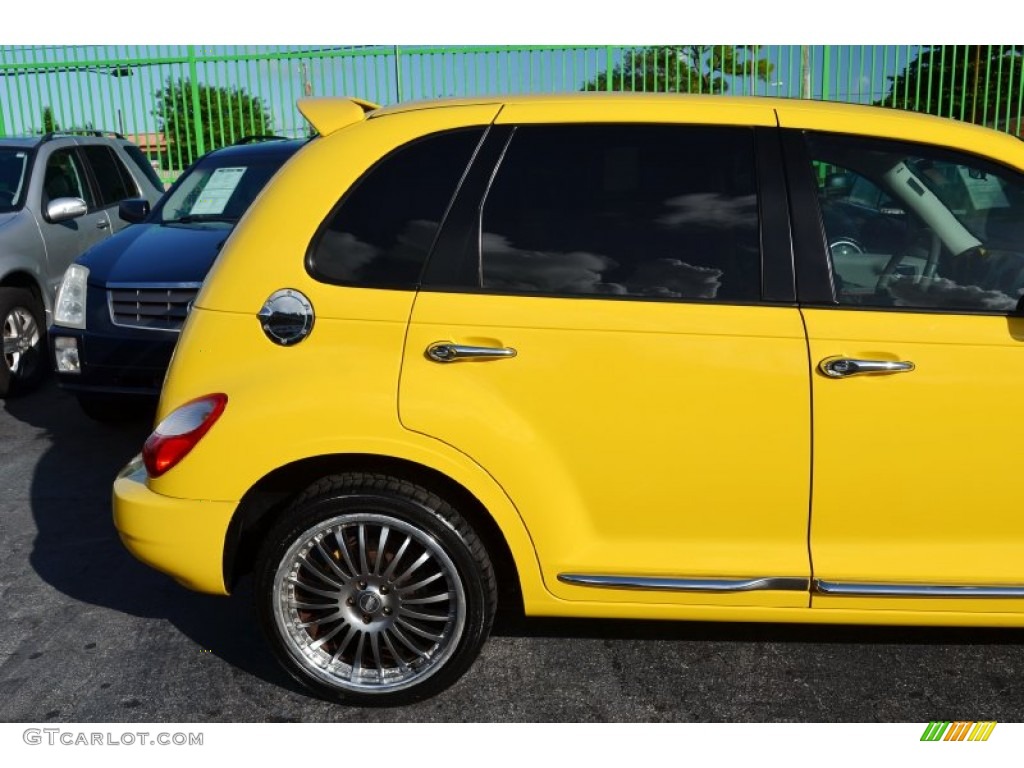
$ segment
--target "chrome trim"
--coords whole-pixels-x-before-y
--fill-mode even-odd
[[[794,577],[765,577],[749,579],[707,579],[673,578],[623,577],[576,574],[559,574],[557,578],[561,582],[575,586],[617,589],[688,592],[726,593],[770,590],[787,591],[809,591],[809,579]]]
[[[116,290],[135,290],[154,289],[158,290],[173,289],[193,289],[197,290],[202,287],[202,281],[198,282],[193,281],[191,282],[164,282],[142,283],[125,283],[109,282],[105,284],[105,288]]]
[[[914,363],[907,361],[893,361],[856,359],[839,356],[834,356],[822,360],[819,364],[819,371],[830,378],[840,378],[868,374],[887,374],[913,371],[915,367]]]
[[[139,292],[182,291],[191,291],[193,295],[186,305],[186,317],[190,307],[202,285],[202,281],[196,282],[112,283],[104,284],[106,294],[109,314],[111,323],[115,326],[157,332],[179,334],[184,323],[184,317],[178,327],[155,327],[138,321],[133,323],[124,321],[125,317],[131,313],[121,313],[122,320],[119,320],[114,308],[115,301],[114,292],[134,291]],[[162,318],[167,323],[167,317]]]
[[[461,360],[478,359],[484,360],[493,359],[514,358],[517,354],[516,349],[505,347],[487,347],[459,345],[446,341],[430,343],[426,351],[426,356],[434,362],[445,363]]]
[[[938,598],[948,597],[961,598],[1024,598],[1024,585],[1002,586],[898,584],[839,582],[832,582],[815,579],[812,584],[812,591],[824,595],[851,596],[872,596]]]
[[[315,320],[315,314],[312,304],[304,294],[294,289],[280,289],[270,295],[256,316],[265,334],[270,341],[281,346],[292,346],[304,340],[312,331]]]

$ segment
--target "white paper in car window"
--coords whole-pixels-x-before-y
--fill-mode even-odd
[[[1009,202],[1000,182],[995,176],[983,174],[972,177],[968,169],[960,166],[958,170],[974,210],[986,210],[996,208],[1009,208]]]
[[[206,214],[218,214],[223,213],[229,199],[239,183],[246,170],[244,167],[224,167],[214,170],[201,194],[192,207],[189,213],[193,215]]]

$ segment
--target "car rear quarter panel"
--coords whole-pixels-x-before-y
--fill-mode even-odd
[[[302,291],[311,300],[318,316],[365,317],[362,311],[374,311],[376,291],[363,292],[369,296],[360,299],[353,291],[340,300],[337,287],[317,282],[308,275],[303,264],[310,241],[341,197],[376,161],[394,149],[423,135],[470,126],[489,125],[500,105],[484,105],[404,112],[369,119],[311,142],[286,163],[239,223],[210,273],[196,301],[197,307],[254,315],[272,292],[285,287]]]

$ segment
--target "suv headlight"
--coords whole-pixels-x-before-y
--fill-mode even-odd
[[[54,323],[67,327],[84,329],[86,325],[86,303],[88,268],[73,263],[66,271],[61,285],[57,293],[54,319]]]

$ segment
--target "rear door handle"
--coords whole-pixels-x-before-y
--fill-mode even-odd
[[[461,360],[480,360],[510,358],[515,357],[517,353],[515,349],[506,347],[487,347],[460,345],[445,341],[431,343],[426,350],[426,356],[431,360],[441,363],[455,362]]]
[[[885,374],[907,372],[913,371],[915,367],[914,362],[858,359],[837,356],[823,359],[819,364],[819,370],[825,375],[831,378],[840,378],[868,374]]]
[[[102,220],[96,223],[96,225],[98,229],[104,229],[109,228],[110,224],[107,220]]]

